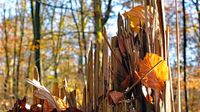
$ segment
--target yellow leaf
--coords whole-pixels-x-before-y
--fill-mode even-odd
[[[130,21],[130,26],[132,31],[138,33],[139,33],[140,29],[140,23],[142,27],[144,26],[145,22],[145,13],[144,6],[140,5],[138,6],[134,7],[129,11],[124,13],[123,16]],[[157,12],[151,7],[147,6],[147,17],[148,27],[150,27],[150,23],[152,23],[153,19],[153,14],[152,14],[154,10],[155,11],[157,15]],[[158,25],[159,21],[158,23],[158,20],[156,25]],[[152,13],[150,13],[151,11]]]

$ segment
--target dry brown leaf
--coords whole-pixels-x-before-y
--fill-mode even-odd
[[[114,91],[110,91],[108,94],[108,100],[110,104],[116,104],[120,102],[124,97],[124,94],[120,92]]]
[[[49,91],[49,90],[45,88],[45,87],[40,84],[41,83],[37,81],[33,79],[34,80],[26,79],[27,82],[32,85],[38,88],[38,90],[34,91],[34,96],[38,97],[40,99],[47,100],[50,106],[51,104],[51,107],[56,108],[57,111],[60,111],[60,109],[57,103],[50,92]]]

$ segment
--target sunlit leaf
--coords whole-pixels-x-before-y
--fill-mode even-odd
[[[162,90],[160,91],[164,90],[164,83],[167,79],[168,81],[168,67],[166,61],[162,61],[155,69],[142,80],[142,83],[146,86],[151,88],[155,90]],[[144,59],[139,62],[139,75],[142,76],[150,69],[155,65],[161,60],[162,60],[164,59],[156,54],[151,53],[147,53]]]
[[[130,26],[132,31],[138,33],[139,33],[140,29],[140,27],[143,27],[145,23],[145,11],[144,6],[140,5],[135,7],[134,7],[129,11],[124,13],[123,15],[125,18],[130,20]],[[153,11],[155,11],[155,14],[157,14],[157,12],[158,11],[153,10],[152,6],[150,9],[150,6],[147,6],[147,16],[148,20],[147,18],[148,27],[150,27],[150,23],[152,23],[154,15],[153,17]],[[158,18],[157,21],[156,25],[158,26]]]

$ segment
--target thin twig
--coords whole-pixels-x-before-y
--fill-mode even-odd
[[[118,64],[122,65],[123,66],[122,62],[120,60],[115,53],[112,48],[108,41],[107,37],[107,33],[105,27],[103,29],[103,35],[104,39],[106,42],[112,53]]]
[[[176,46],[177,50],[176,48],[177,56],[177,70],[178,68],[177,75],[178,81],[177,85],[178,83],[177,87],[178,85],[178,90],[177,95],[178,93],[177,97],[178,95],[178,108],[177,112],[181,112],[181,101],[180,86],[180,66],[179,51],[179,32],[178,17],[178,7],[177,0],[175,0],[175,4],[176,14]]]

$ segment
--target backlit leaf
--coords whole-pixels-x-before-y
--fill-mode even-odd
[[[144,6],[140,5],[135,7],[134,7],[129,11],[124,13],[123,15],[125,18],[130,20],[130,26],[132,31],[138,33],[139,33],[140,29],[140,27],[143,27],[145,23],[145,11]],[[154,22],[153,21],[154,16],[153,15],[153,11],[155,11],[155,14],[158,14],[157,11],[153,10],[152,6],[150,9],[150,6],[147,6],[147,21],[148,25],[146,26],[150,27],[150,23]],[[157,22],[156,25],[158,26],[159,23],[157,18]]]
[[[164,81],[168,80],[168,67],[166,61],[162,61],[155,69],[154,67],[154,70],[143,79],[142,78],[142,83],[146,86],[151,88],[155,90],[159,90],[163,91],[164,89]],[[151,53],[147,53],[144,59],[139,62],[139,75],[142,76],[150,69],[155,65],[161,60],[162,60],[164,59],[156,54]]]

